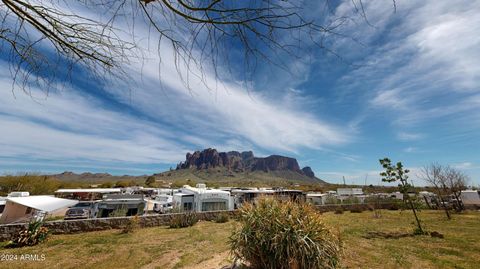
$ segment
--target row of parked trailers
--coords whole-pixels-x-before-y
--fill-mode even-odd
[[[181,211],[194,211],[199,212],[225,210],[232,210],[238,208],[243,202],[251,202],[261,196],[267,196],[274,195],[280,199],[289,199],[299,201],[305,201],[305,196],[302,191],[296,190],[244,188],[230,188],[214,189],[208,188],[203,184],[197,184],[196,187],[186,185],[179,189],[168,189],[136,188],[129,190],[127,194],[125,189],[69,189],[59,190],[55,193],[57,197],[81,200],[78,204],[70,208],[66,213],[65,219],[73,219],[111,217],[119,212],[123,212],[126,216],[139,215],[145,214],[152,211],[158,213],[167,213],[174,208]]]
[[[194,211],[198,212],[236,209],[246,202],[253,202],[261,196],[273,196],[280,200],[306,201],[315,204],[324,204],[323,200],[333,194],[306,194],[299,190],[294,190],[267,188],[229,188],[211,189],[202,184],[198,183],[196,187],[185,186],[179,189],[133,188],[77,189],[61,189],[55,192],[55,196],[30,196],[25,192],[16,192],[0,200],[0,207],[4,207],[0,220],[0,223],[24,222],[34,218],[42,218],[46,216],[62,216],[66,219],[104,218],[108,217],[142,215],[152,212],[161,213],[167,213],[174,208],[184,211]],[[461,197],[465,204],[480,205],[480,192],[475,190],[462,191]],[[360,190],[352,190],[344,195],[336,194],[338,196],[352,196],[364,197]],[[321,203],[316,200],[322,199]]]

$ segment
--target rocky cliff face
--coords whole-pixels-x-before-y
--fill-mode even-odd
[[[297,160],[293,158],[286,157],[277,155],[272,155],[265,158],[255,158],[255,163],[252,170],[255,171],[264,171],[266,172],[271,171],[284,170],[288,170],[300,173],[303,173],[298,164]]]
[[[307,167],[302,168],[303,173],[307,176],[311,178],[314,178],[315,176],[314,172],[312,170],[309,166],[305,166]]]
[[[246,168],[254,158],[252,151],[239,153],[235,151],[227,152],[218,152],[217,150],[209,148],[202,151],[195,151],[193,154],[189,153],[186,154],[186,160],[182,162],[177,165],[177,169],[188,169],[192,168],[201,169],[206,169],[218,167],[224,167],[230,170],[235,171],[245,171]]]
[[[176,169],[208,169],[218,167],[224,167],[229,170],[237,172],[252,171],[262,171],[266,172],[273,171],[292,171],[312,178],[316,177],[310,167],[300,168],[296,159],[278,155],[273,155],[263,158],[254,157],[253,151],[239,152],[235,151],[225,152],[219,152],[215,149],[210,148],[202,151],[196,151],[193,153],[187,153],[185,161],[178,164]]]

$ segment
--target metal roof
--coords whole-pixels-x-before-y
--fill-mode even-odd
[[[121,189],[119,188],[92,188],[88,189],[60,189],[55,192],[56,193],[108,193],[121,192]]]

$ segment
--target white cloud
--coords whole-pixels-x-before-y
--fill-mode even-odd
[[[299,93],[285,99],[264,96],[259,89],[245,89],[240,82],[217,80],[211,71],[204,69],[202,81],[197,76],[200,72],[196,66],[177,66],[183,76],[189,74],[187,81],[191,88],[187,90],[175,67],[171,48],[165,43],[160,54],[147,48],[156,48],[153,38],[146,42],[144,49],[149,58],[143,63],[134,63],[128,67],[131,77],[135,78],[133,89],[127,88],[116,81],[106,82],[105,91],[112,95],[115,100],[123,104],[128,110],[123,112],[118,108],[108,108],[102,100],[85,93],[83,89],[67,88],[60,91],[51,91],[46,99],[38,89],[33,89],[34,99],[24,95],[18,90],[16,99],[11,93],[9,77],[0,77],[1,98],[0,123],[7,131],[0,133],[2,151],[0,157],[16,158],[21,159],[25,157],[54,160],[75,159],[108,162],[157,163],[170,163],[182,160],[186,151],[194,147],[216,146],[220,149],[251,149],[260,151],[297,153],[302,148],[319,149],[348,142],[351,138],[341,125],[323,121],[319,115],[314,115],[298,103],[303,99]],[[135,31],[137,36],[148,35],[148,29],[142,27]],[[144,116],[133,115],[129,110],[135,111]],[[159,77],[159,55],[161,60],[161,72]],[[6,67],[2,64],[0,70],[4,71]],[[81,10],[87,14],[91,11]]]
[[[190,132],[205,137],[225,138],[233,136],[237,139],[245,140],[259,147],[274,151],[295,152],[301,148],[308,148],[319,149],[323,147],[347,143],[351,139],[342,129],[340,124],[335,124],[324,121],[319,117],[301,109],[300,98],[296,92],[296,98],[289,98],[289,102],[295,102],[295,104],[285,105],[285,99],[270,99],[262,95],[260,90],[256,89],[247,90],[238,82],[218,81],[212,73],[207,70],[203,70],[203,81],[192,74],[201,74],[196,66],[189,66],[190,74],[188,82],[192,89],[187,90],[176,70],[168,67],[168,63],[172,60],[168,48],[161,54],[162,60],[162,83],[164,87],[160,88],[158,84],[158,59],[153,59],[144,63],[143,73],[137,75],[142,77],[143,82],[139,82],[139,88],[132,93],[114,88],[107,88],[126,104],[153,117],[161,118],[173,124],[184,124],[190,128]],[[181,75],[187,73],[185,66],[179,65]]]
[[[419,140],[425,137],[425,135],[421,133],[402,132],[401,132],[398,132],[397,135],[397,139],[398,139],[402,141],[412,141]]]
[[[99,101],[88,97],[80,95],[71,90],[65,89],[62,94],[51,92],[47,98],[42,99],[17,93],[15,99],[10,91],[4,90],[0,91],[1,104],[0,109],[0,125],[2,129],[0,135],[1,157],[49,159],[54,160],[70,159],[74,161],[79,159],[97,161],[144,163],[170,163],[178,161],[182,158],[187,148],[175,140],[175,133],[169,133],[153,123],[140,120],[127,114],[104,109]],[[0,89],[8,89],[12,85],[3,77],[0,81]],[[43,96],[42,92],[34,89],[32,93],[37,96]]]
[[[364,97],[371,108],[367,113],[378,115],[378,110],[388,112],[388,117],[393,117],[391,123],[405,127],[419,126],[427,120],[444,119],[471,124],[480,122],[478,111],[480,104],[472,101],[480,91],[480,32],[480,15],[480,1],[444,1],[419,1],[399,2],[395,14],[388,12],[392,4],[388,1],[371,1],[364,5],[369,21],[376,27],[369,27],[362,24],[352,24],[347,33],[352,33],[368,46],[363,50],[354,50],[369,55],[358,63],[360,67],[343,78],[345,81],[359,87],[371,87],[374,91],[367,91]],[[347,7],[350,1],[345,1],[340,10],[345,15],[353,13]],[[352,48],[342,44],[342,49],[347,50]],[[378,44],[378,38],[386,41]]]
[[[475,168],[473,164],[474,163],[468,162],[464,162],[460,163],[457,163],[453,165],[454,168],[461,169],[470,169]]]
[[[371,102],[372,102],[373,105],[387,107],[391,109],[407,109],[408,105],[408,104],[407,100],[403,97],[401,96],[401,92],[397,89],[393,90],[390,90],[380,91]]]
[[[409,153],[413,153],[418,152],[418,149],[415,147],[408,147],[404,149],[404,152]]]

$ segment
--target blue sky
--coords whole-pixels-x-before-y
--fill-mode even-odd
[[[4,61],[0,63],[0,171],[11,174],[22,171],[56,173],[67,170],[78,172],[108,172],[114,174],[147,174],[163,171],[183,160],[186,152],[212,147],[222,151],[237,150],[253,150],[257,156],[281,154],[297,158],[301,166],[311,166],[317,176],[330,182],[341,182],[344,175],[348,183],[363,184],[366,176],[369,184],[380,184],[378,159],[388,156],[395,161],[400,160],[412,170],[412,179],[421,184],[415,175],[423,165],[434,162],[455,166],[469,175],[473,185],[480,185],[480,18],[480,2],[476,1],[397,1],[396,13],[389,1],[363,1],[370,26],[356,13],[351,1],[339,2],[331,16],[348,16],[353,19],[341,28],[342,33],[353,38],[330,38],[330,45],[343,59],[338,58],[319,49],[306,50],[303,57],[289,61],[289,73],[263,62],[258,67],[247,89],[238,77],[227,77],[218,83],[212,74],[206,73],[207,85],[218,85],[212,89],[192,78],[190,91],[181,83],[168,50],[142,63],[133,63],[127,68],[140,78],[131,89],[117,81],[87,82],[79,78],[45,96],[45,89],[33,89],[33,98],[17,90],[12,95],[10,74]],[[158,57],[162,57],[162,86],[159,82]]]

